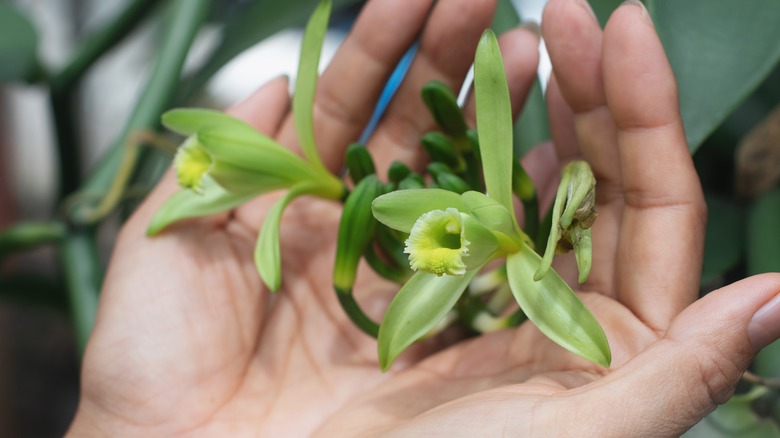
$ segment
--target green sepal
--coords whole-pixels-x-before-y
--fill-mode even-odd
[[[375,166],[370,153],[365,146],[358,143],[352,143],[348,148],[345,155],[345,162],[351,179],[356,186],[361,180],[367,176],[375,173]]]
[[[477,48],[474,65],[474,90],[476,102],[478,138],[484,177],[488,195],[495,199],[509,211],[513,218],[515,217],[512,196],[513,127],[512,113],[506,76],[500,51],[496,37],[492,30],[488,29],[483,33]]]
[[[556,250],[557,244],[561,237],[560,220],[562,211],[565,205],[571,174],[567,172],[563,172],[561,178],[557,191],[551,215],[550,231],[548,237],[547,243],[543,258],[536,271],[533,277],[534,281],[539,281],[548,273]]]
[[[354,283],[359,262],[374,237],[377,222],[372,213],[372,202],[382,191],[382,183],[373,175],[369,175],[362,180],[349,195],[345,202],[339,226],[333,279],[335,288],[344,290],[351,289]]]
[[[374,200],[372,207],[374,217],[381,222],[389,227],[406,233],[410,232],[418,218],[423,214],[433,210],[445,210],[449,208],[454,208],[460,211],[467,211],[466,207],[458,194],[446,190],[430,188],[426,189],[415,189],[395,191],[381,196]]]
[[[414,342],[428,334],[455,305],[467,286],[478,270],[468,271],[464,276],[442,276],[421,272],[414,274],[393,299],[381,323],[378,336],[378,353],[381,370],[386,371],[403,351]]]
[[[257,195],[284,188],[290,187],[294,182],[290,178],[273,175],[250,170],[223,162],[217,161],[212,164],[208,173],[221,187],[230,192],[239,195]]]
[[[253,198],[256,194],[240,195],[226,191],[210,178],[206,177],[203,182],[204,188],[203,194],[199,194],[187,189],[181,189],[169,197],[155,213],[147,229],[147,235],[152,236],[158,233],[170,225],[181,220],[214,214],[234,208]]]
[[[320,173],[298,156],[266,136],[250,128],[246,129],[223,125],[210,125],[200,129],[196,135],[199,143],[212,157],[213,161],[220,161],[259,173],[285,178],[291,181],[301,180],[305,178],[314,179]]]
[[[237,129],[252,129],[246,122],[220,111],[196,108],[180,108],[167,111],[161,117],[162,124],[168,129],[179,134],[186,136],[190,136],[195,134],[201,129],[207,126],[220,125],[225,125],[231,127],[237,127]]]
[[[316,148],[313,123],[313,110],[318,78],[318,71],[321,52],[326,33],[332,5],[331,0],[321,0],[310,17],[304,31],[294,93],[292,99],[292,113],[295,126],[301,146],[302,151],[310,163],[320,169],[324,168]]]
[[[536,267],[541,261],[540,256],[529,248],[524,249],[507,257],[508,280],[515,298],[523,311],[541,332],[554,342],[568,350],[590,361],[606,367],[611,364],[611,352],[605,333],[596,319],[561,277],[552,269],[540,282],[532,279]]]
[[[277,292],[281,285],[282,276],[281,267],[280,232],[280,226],[282,214],[289,203],[298,196],[311,191],[312,187],[306,184],[302,184],[292,188],[280,199],[269,210],[263,223],[257,241],[254,254],[255,266],[262,280],[271,292]]]
[[[461,136],[465,134],[467,127],[463,113],[457,102],[457,98],[449,86],[439,81],[434,80],[427,83],[423,88],[421,92],[422,98],[438,125],[447,133],[456,136]]]

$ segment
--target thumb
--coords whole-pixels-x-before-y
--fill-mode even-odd
[[[677,436],[694,425],[721,403],[729,399],[743,373],[759,350],[780,337],[780,274],[775,273],[751,277],[713,292],[691,305],[675,319],[667,333],[657,342],[635,358],[573,398],[586,397],[591,403],[575,400],[578,413],[591,420],[586,423],[599,428],[602,436]],[[602,400],[606,403],[593,404],[592,400]]]

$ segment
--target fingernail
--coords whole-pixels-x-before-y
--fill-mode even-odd
[[[780,337],[780,293],[762,306],[753,316],[748,325],[748,333],[750,341],[754,348],[758,350],[766,346]]]
[[[596,15],[588,1],[589,0],[578,0],[579,5],[585,10],[586,10],[596,23],[599,23]]]
[[[538,37],[542,36],[541,35],[541,29],[539,25],[536,21],[530,20],[525,22],[520,26],[520,27],[532,33]]]
[[[639,0],[625,0],[622,5],[632,5],[640,8],[641,12],[641,16],[644,21],[650,25],[654,27],[654,25],[644,4]]]

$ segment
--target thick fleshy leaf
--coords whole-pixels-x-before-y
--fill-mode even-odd
[[[267,137],[252,129],[242,129],[234,126],[212,125],[200,129],[197,134],[197,139],[204,149],[212,156],[215,161],[223,161],[247,169],[296,181],[315,175],[316,173],[312,167],[298,156]]]
[[[744,209],[735,202],[719,196],[711,195],[705,195],[708,211],[708,219],[706,227],[706,235],[704,249],[704,255],[701,279],[702,283],[707,283],[736,266],[743,259],[745,244]]]
[[[468,210],[461,200],[460,194],[440,189],[411,189],[392,192],[381,196],[374,200],[372,207],[374,217],[381,222],[391,228],[404,232],[409,233],[417,220],[422,214],[435,210],[445,210],[451,207],[463,212]]]
[[[446,133],[456,136],[466,136],[467,125],[461,109],[457,103],[457,98],[449,86],[440,81],[434,80],[427,83],[423,88],[421,92],[423,100],[437,123]]]
[[[155,235],[168,226],[178,221],[190,218],[206,216],[231,209],[253,198],[256,194],[239,195],[226,191],[210,178],[205,178],[204,183],[204,192],[201,196],[190,190],[180,190],[167,199],[154,215],[147,230],[147,235]]]
[[[648,0],[646,3],[675,74],[679,87],[681,111],[690,150],[695,151],[703,141],[767,76],[780,59],[780,6],[776,0],[724,0],[715,2],[707,0],[666,1]]]
[[[439,277],[433,274],[418,272],[403,286],[391,303],[380,326],[378,337],[378,350],[380,366],[383,371],[387,370],[398,356],[410,345],[430,332],[436,325],[454,306],[478,270],[472,270],[461,276],[451,276],[447,275]]]
[[[488,29],[481,38],[477,48],[474,66],[474,82],[477,117],[477,128],[487,194],[498,201],[514,216],[514,209],[512,198],[513,122],[507,82],[500,50],[494,33]]]
[[[207,126],[214,125],[225,125],[237,127],[240,129],[252,129],[247,123],[223,112],[214,110],[197,108],[180,108],[168,111],[163,114],[161,118],[163,125],[168,129],[182,135],[189,136],[194,134],[199,130]]]
[[[285,209],[290,202],[298,196],[309,191],[311,187],[304,185],[299,185],[288,191],[282,198],[275,202],[269,211],[262,225],[255,248],[254,259],[256,267],[264,283],[272,293],[279,290],[282,278],[281,267],[280,232],[281,217]]]
[[[747,267],[748,275],[752,275],[769,272],[780,272],[780,228],[778,224],[780,220],[780,188],[777,188],[758,199],[749,211],[747,227]]]
[[[550,339],[568,350],[602,366],[608,367],[611,361],[611,352],[605,333],[595,318],[561,277],[553,269],[539,281],[533,281],[533,275],[541,261],[540,256],[528,247],[507,257],[507,269],[509,284],[516,299],[521,308],[538,329]]]
[[[294,94],[292,100],[292,111],[297,134],[304,154],[310,162],[322,168],[322,165],[316,147],[313,124],[313,113],[314,101],[319,73],[318,69],[321,51],[327,28],[332,5],[331,0],[321,0],[307,23],[303,38]]]
[[[746,438],[767,438],[780,436],[780,428],[771,416],[760,416],[753,407],[757,399],[767,392],[766,388],[758,387],[748,393],[735,396],[727,402],[719,406],[709,415],[683,435],[683,438],[731,438],[735,437]],[[768,401],[773,404],[777,402]]]
[[[29,79],[34,75],[37,64],[37,55],[38,35],[30,21],[14,7],[6,3],[0,3],[0,82],[16,81]]]

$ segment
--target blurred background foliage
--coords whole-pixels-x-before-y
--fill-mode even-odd
[[[85,1],[0,0],[0,126],[48,116],[48,120],[23,126],[53,126],[50,156],[35,156],[34,171],[52,180],[52,194],[42,204],[13,174],[12,157],[36,146],[22,143],[12,128],[0,133],[0,326],[6,327],[6,340],[0,343],[0,436],[45,436],[62,434],[76,407],[78,359],[94,320],[103,272],[117,228],[159,178],[171,159],[170,151],[148,147],[162,112],[177,105],[222,106],[237,96],[216,97],[213,78],[227,70],[226,65],[252,51],[256,44],[289,28],[298,29],[318,0],[145,0]],[[691,151],[703,185],[709,209],[701,294],[749,275],[780,270],[780,25],[780,0],[645,0],[679,82],[681,108]],[[780,436],[780,408],[777,380],[780,376],[780,345],[771,345],[756,360],[752,370],[758,377],[742,384],[736,396],[689,432],[688,436]],[[543,91],[550,63],[543,61],[538,81],[515,128],[515,147],[523,153],[549,138]],[[538,19],[544,0],[500,0],[493,28],[500,32],[516,25],[520,17]],[[360,10],[362,0],[335,0],[334,47]],[[113,62],[132,91],[123,94],[124,85],[90,94],[88,82],[110,73]],[[7,97],[31,89],[46,96],[43,114],[31,114]],[[100,136],[90,132],[103,126],[94,101],[124,97],[128,107],[110,113],[113,118]],[[42,16],[63,23],[71,47],[47,47],[43,37],[52,33]],[[129,62],[146,66],[135,70],[116,58],[133,40],[146,38],[141,61],[131,58]],[[389,99],[415,51],[412,47],[388,85],[375,118]],[[590,0],[602,24],[620,1]],[[108,4],[114,5],[89,27],[83,19]]]

